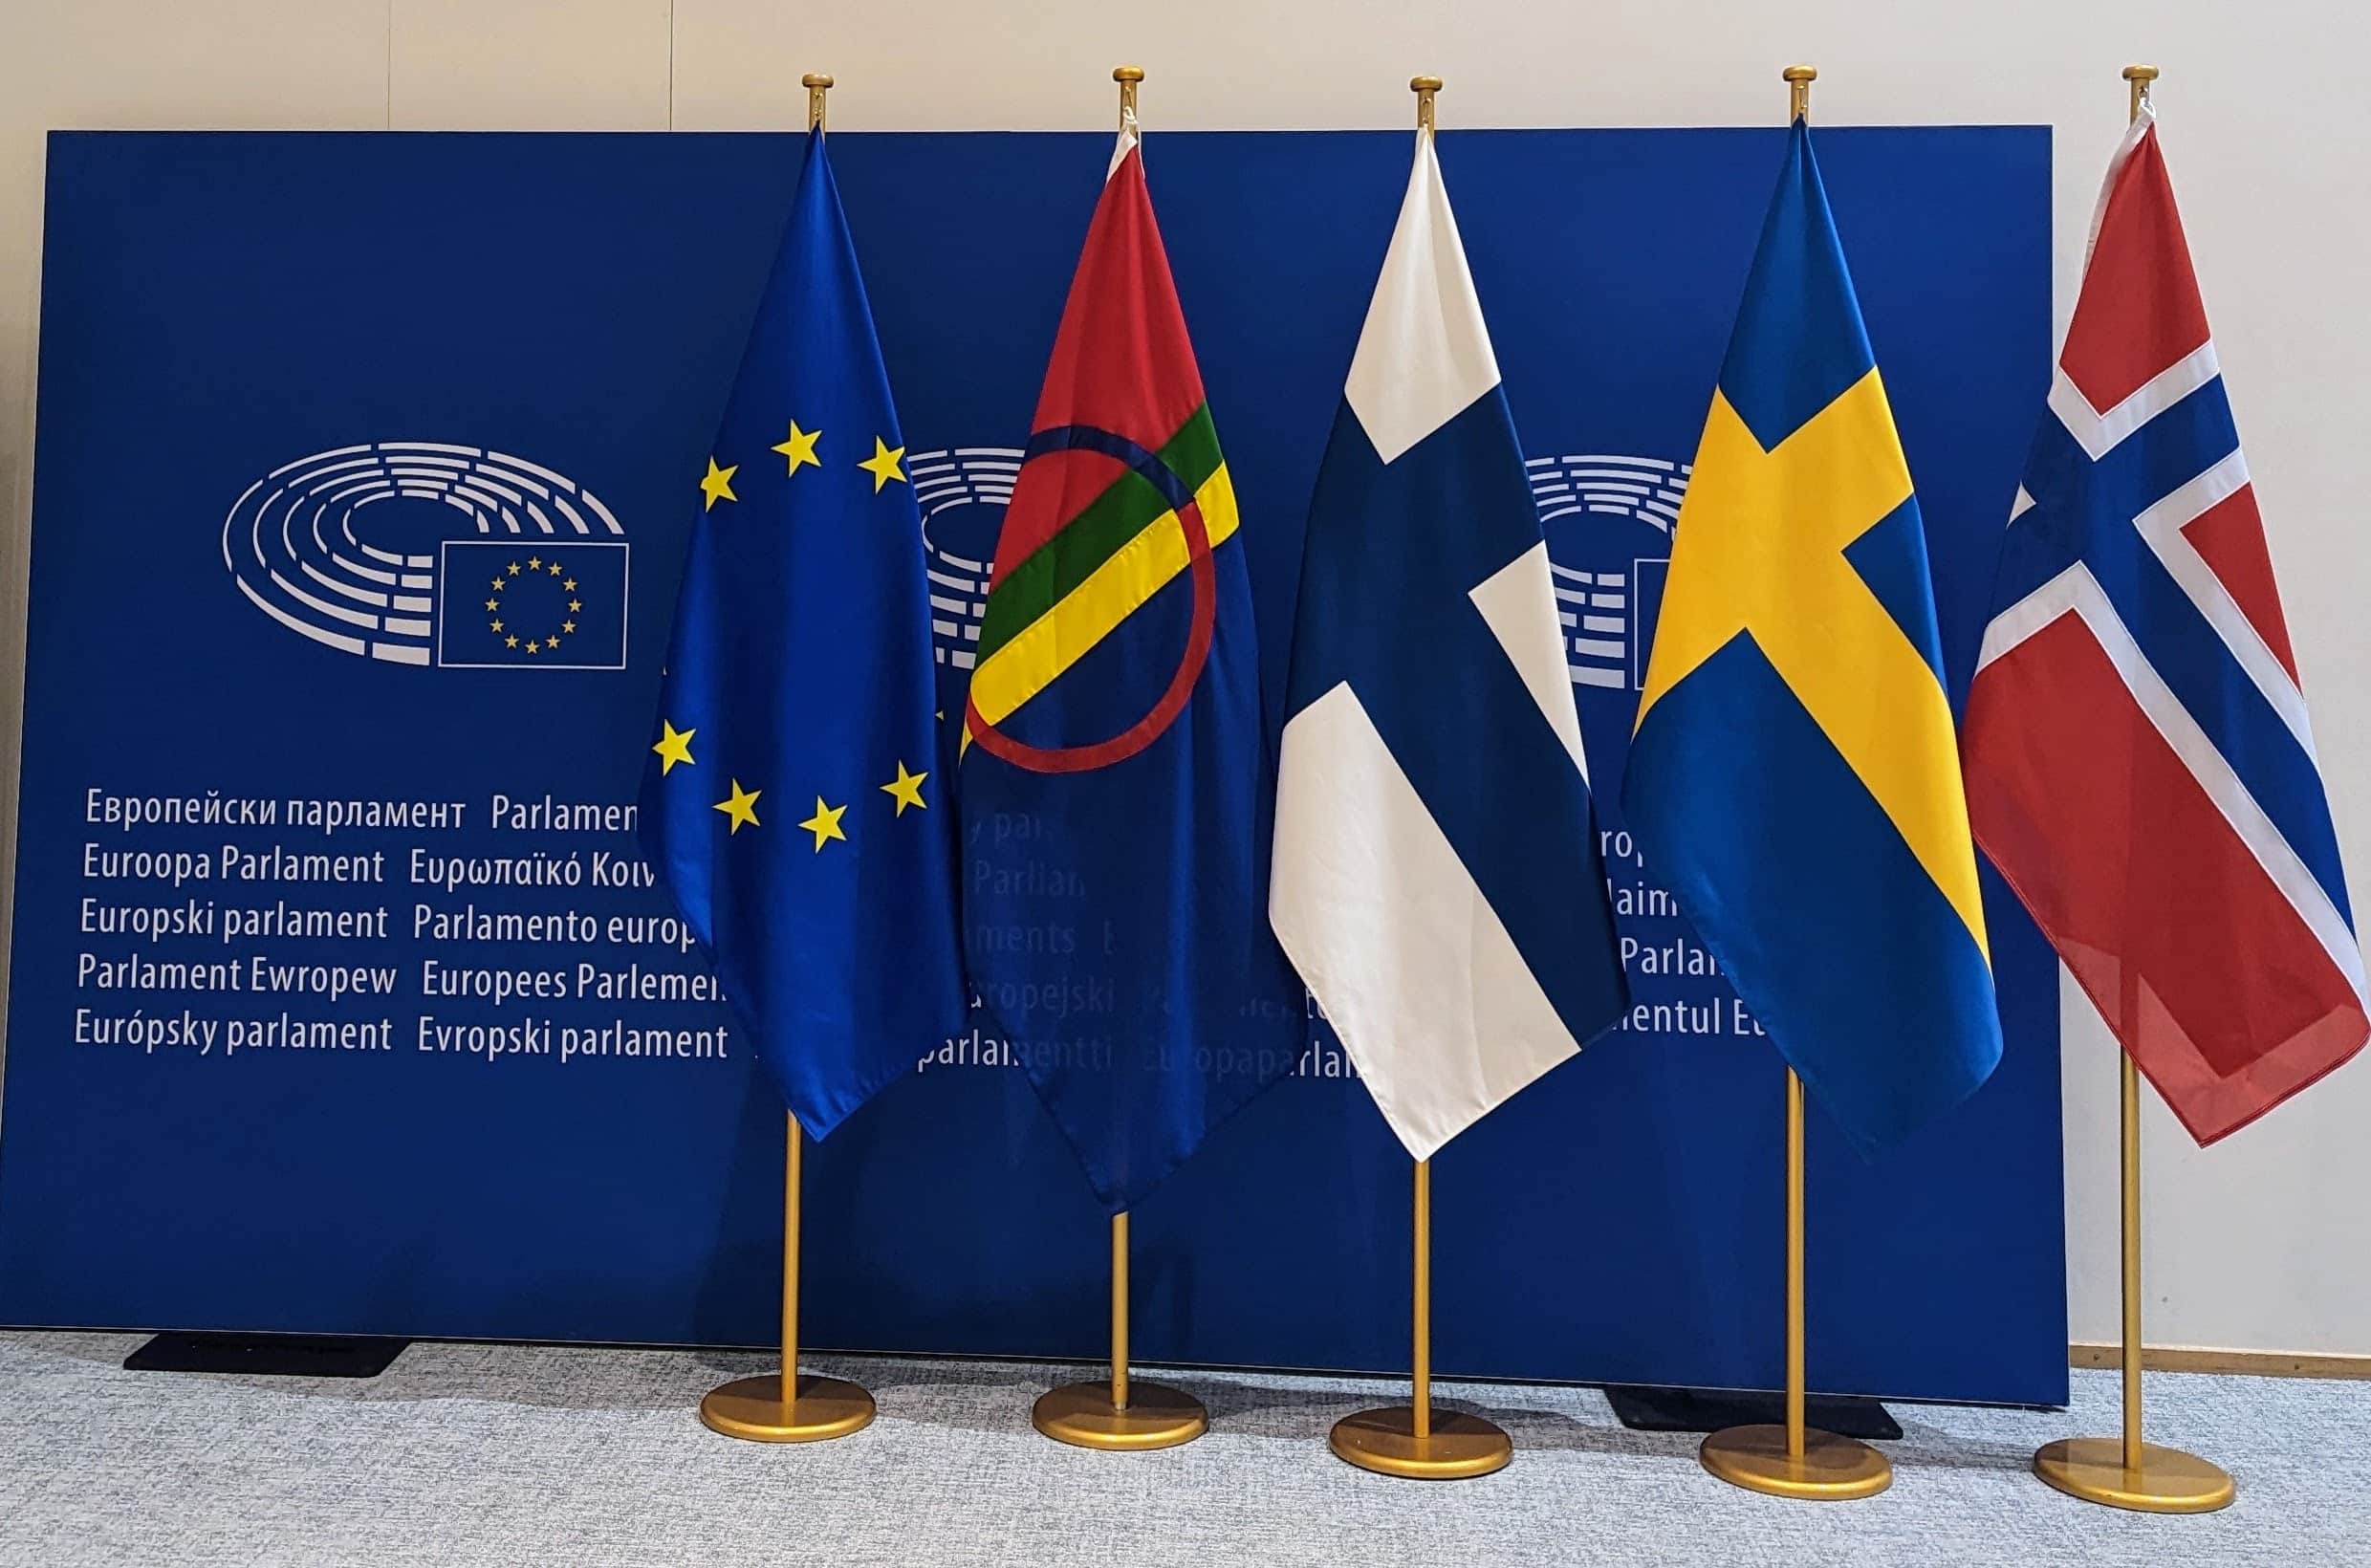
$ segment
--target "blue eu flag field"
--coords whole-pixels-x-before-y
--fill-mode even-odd
[[[953,902],[952,818],[936,764],[932,657],[920,521],[903,461],[904,449],[854,250],[819,133],[813,134],[793,210],[717,439],[686,504],[698,509],[642,788],[642,829],[653,862],[711,957],[733,1012],[773,1071],[803,1127],[818,1139],[961,1025],[966,1010]]]

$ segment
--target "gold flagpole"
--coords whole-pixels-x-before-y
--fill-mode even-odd
[[[1808,1426],[1806,1417],[1804,1124],[1804,1094],[1800,1077],[1790,1067],[1786,1075],[1785,1374],[1783,1426],[1747,1425],[1709,1433],[1700,1448],[1700,1460],[1709,1472],[1739,1487],[1778,1496],[1820,1500],[1842,1500],[1872,1496],[1891,1484],[1891,1464],[1882,1452],[1858,1440]]]
[[[2034,1471],[2053,1488],[2083,1499],[2135,1511],[2170,1514],[2208,1513],[2229,1506],[2236,1494],[2231,1476],[2209,1460],[2144,1441],[2143,1433],[2142,1376],[2143,1356],[2140,1232],[2140,1080],[2132,1056],[2121,1052],[2121,1383],[2122,1429],[2121,1437],[2061,1439],[2043,1446],[2033,1457]]]
[[[1432,1432],[1430,1346],[1430,1161],[1422,1159],[1414,1165],[1412,1338],[1412,1436],[1421,1443],[1430,1438]]]
[[[1128,1213],[1123,1210],[1111,1218],[1110,1381],[1111,1402],[1116,1409],[1125,1410],[1130,1403],[1128,1339],[1130,1293],[1128,1278]]]
[[[1207,1410],[1191,1396],[1169,1386],[1132,1380],[1129,1363],[1129,1215],[1124,1210],[1111,1217],[1110,1364],[1108,1382],[1060,1385],[1040,1396],[1032,1411],[1033,1424],[1041,1434],[1067,1444],[1109,1451],[1142,1451],[1176,1447],[1201,1436],[1207,1426]],[[1120,130],[1125,133],[1137,123],[1138,87],[1146,75],[1141,67],[1121,64],[1111,72],[1119,90]]]
[[[875,1401],[863,1387],[842,1380],[797,1374],[799,1252],[803,1134],[794,1113],[787,1116],[784,1190],[784,1252],[781,1318],[781,1365],[777,1374],[737,1379],[711,1390],[701,1403],[702,1423],[723,1435],[764,1442],[808,1442],[845,1436],[869,1425],[875,1414]]]
[[[836,1379],[801,1376],[797,1373],[798,1342],[799,1272],[803,1131],[794,1112],[786,1115],[780,1369],[775,1375],[734,1380],[708,1392],[699,1411],[705,1425],[724,1435],[757,1441],[779,1442],[817,1441],[847,1435],[868,1425],[876,1414],[874,1398],[860,1385]],[[811,132],[824,129],[826,93],[835,80],[831,76],[810,73],[801,77],[808,92],[808,120]]]
[[[2143,1356],[2141,1273],[2141,1137],[2139,1075],[2132,1056],[2121,1050],[2121,1437],[2057,1440],[2039,1448],[2032,1461],[2035,1473],[2050,1486],[2078,1498],[2135,1511],[2169,1514],[2208,1513],[2229,1506],[2236,1497],[2232,1476],[2209,1460],[2143,1441],[2142,1390]],[[2153,66],[2134,64],[2121,73],[2129,85],[2128,118],[2136,121],[2150,101],[2151,85],[2161,73]]]
[[[1891,1484],[1892,1469],[1884,1454],[1858,1440],[1809,1427],[1806,1421],[1804,1121],[1803,1084],[1792,1066],[1786,1076],[1785,1268],[1785,1378],[1783,1425],[1744,1425],[1709,1433],[1700,1448],[1700,1461],[1712,1474],[1742,1488],[1783,1497],[1839,1501],[1875,1495]],[[1790,122],[1809,121],[1811,85],[1818,74],[1811,66],[1789,66],[1781,74],[1789,88]]]
[[[1110,1221],[1111,1270],[1109,1381],[1062,1384],[1041,1395],[1033,1407],[1032,1423],[1042,1435],[1075,1446],[1111,1451],[1142,1451],[1176,1447],[1201,1436],[1207,1426],[1207,1413],[1198,1401],[1179,1389],[1133,1379],[1129,1362],[1129,1215],[1122,1210]]]
[[[1431,1400],[1431,1214],[1429,1160],[1418,1160],[1413,1166],[1411,1403],[1367,1409],[1343,1418],[1330,1430],[1329,1447],[1344,1462],[1376,1473],[1416,1479],[1468,1479],[1495,1472],[1512,1462],[1512,1441],[1501,1427],[1480,1417],[1457,1412],[1434,1412]],[[1444,84],[1438,76],[1417,75],[1408,83],[1416,98],[1416,126],[1419,139],[1431,138],[1436,130],[1436,96]]]
[[[1333,1451],[1347,1463],[1377,1473],[1417,1479],[1459,1479],[1490,1474],[1512,1462],[1512,1441],[1503,1429],[1481,1417],[1456,1412],[1435,1412],[1431,1404],[1430,1303],[1430,1162],[1419,1161],[1414,1164],[1412,1398],[1408,1405],[1367,1409],[1344,1418],[1332,1428],[1329,1440]]]

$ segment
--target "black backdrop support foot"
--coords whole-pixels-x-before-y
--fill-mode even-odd
[[[1712,1390],[1638,1385],[1606,1385],[1604,1391],[1614,1412],[1626,1428],[1658,1432],[1709,1432],[1736,1426],[1784,1424],[1785,1406],[1782,1393],[1741,1390]],[[1809,1395],[1805,1401],[1808,1426],[1864,1441],[1888,1441],[1902,1438],[1902,1428],[1879,1400],[1858,1396]]]
[[[378,1376],[402,1354],[410,1341],[395,1338],[198,1332],[161,1332],[129,1355],[122,1364],[126,1370],[366,1379]]]

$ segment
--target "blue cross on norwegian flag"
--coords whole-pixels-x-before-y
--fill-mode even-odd
[[[2258,512],[2150,113],[2143,109],[2108,172],[2080,294],[2005,543],[1994,603],[1962,731],[1973,835],[2023,901],[2125,1049],[2201,1144],[2237,1130],[2352,1057],[2371,1034],[2363,973],[2325,794]]]

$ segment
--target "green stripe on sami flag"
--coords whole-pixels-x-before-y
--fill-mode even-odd
[[[1146,527],[1170,510],[1160,490],[1131,468],[1123,473],[1030,555],[995,579],[986,607],[975,660],[982,664],[1075,589]],[[1161,448],[1159,456],[1190,491],[1198,491],[1223,462],[1214,425],[1206,402]]]

